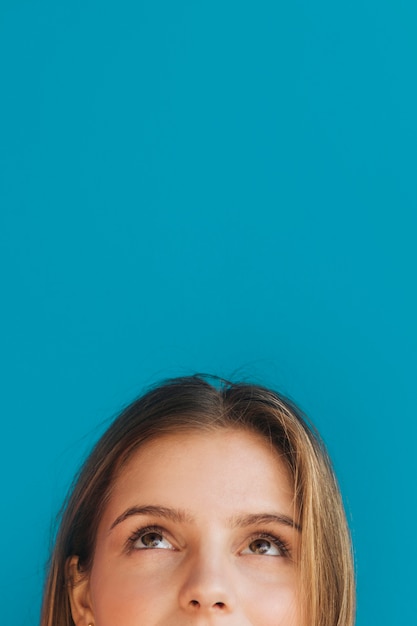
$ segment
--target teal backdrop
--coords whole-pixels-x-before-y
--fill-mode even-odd
[[[76,468],[112,416],[146,386],[164,377],[201,371],[270,384],[295,399],[318,426],[332,454],[343,491],[355,545],[358,588],[357,626],[402,626],[415,623],[416,549],[414,512],[416,469],[416,404],[417,60],[417,4],[412,0],[186,1],[0,0],[0,137],[1,339],[2,510],[1,523],[1,624],[28,626],[37,624],[45,565],[54,519]]]

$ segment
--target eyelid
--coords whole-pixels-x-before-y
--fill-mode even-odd
[[[278,536],[269,532],[262,531],[258,531],[250,535],[246,542],[245,548],[241,551],[246,550],[250,544],[258,539],[264,539],[270,542],[282,553],[280,556],[282,558],[291,558],[291,551],[289,543]],[[266,556],[273,556],[271,555],[263,555]],[[260,555],[253,555],[256,556],[262,556]]]
[[[151,525],[142,526],[136,529],[128,538],[125,545],[126,551],[130,553],[136,550],[142,550],[165,549],[163,548],[148,548],[144,546],[143,548],[135,548],[134,544],[144,535],[148,533],[153,533],[160,534],[162,537],[164,539],[171,544],[173,550],[176,549],[173,543],[168,532],[163,527],[153,524],[149,524]]]
[[[134,551],[146,550],[165,549],[163,548],[135,548],[134,544],[146,533],[155,533],[159,534],[172,545],[172,550],[177,550],[178,546],[172,538],[170,533],[163,527],[157,524],[149,524],[140,527],[130,534],[125,544],[125,549],[128,554]],[[248,547],[250,543],[259,539],[264,539],[271,542],[282,554],[278,556],[282,558],[292,558],[292,552],[291,544],[278,535],[274,534],[267,530],[259,530],[252,533],[245,540],[245,546],[239,551],[241,555]],[[275,555],[263,555],[271,557]],[[254,554],[253,556],[263,556]]]

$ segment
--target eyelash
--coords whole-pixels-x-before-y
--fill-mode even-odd
[[[248,545],[252,542],[260,539],[264,539],[268,541],[281,551],[283,557],[290,557],[290,549],[289,544],[277,536],[269,533],[260,531],[249,538]]]
[[[269,533],[260,531],[260,532],[255,533],[248,538],[247,545],[258,539],[264,539],[271,542],[282,553],[282,557],[286,558],[290,557],[290,548],[287,542],[286,542],[277,536]],[[157,525],[148,525],[150,526],[141,527],[134,531],[128,539],[126,543],[126,550],[129,554],[135,550],[134,544],[144,535],[148,533],[156,533],[160,534],[164,537],[166,537],[166,531],[161,527]]]
[[[133,552],[135,549],[134,545],[139,538],[148,533],[156,533],[160,534],[165,537],[167,532],[161,527],[156,525],[148,525],[150,526],[141,527],[136,530],[132,534],[128,539],[126,543],[126,548],[128,553]]]

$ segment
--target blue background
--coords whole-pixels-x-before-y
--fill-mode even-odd
[[[415,618],[415,567],[417,556],[412,502],[415,495],[416,266],[417,150],[417,4],[412,0],[294,1],[211,1],[139,2],[2,0],[0,11],[0,170],[2,301],[1,309],[2,515],[0,540],[2,623],[28,626],[37,623],[45,561],[54,518],[74,471],[111,416],[149,384],[167,376],[203,371],[270,384],[295,398],[319,427],[333,456],[343,490],[356,549],[358,586],[358,626],[411,624]]]

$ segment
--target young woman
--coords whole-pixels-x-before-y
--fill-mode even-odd
[[[211,385],[205,377],[195,376],[172,380],[152,390],[129,406],[113,423],[94,448],[76,480],[63,513],[45,587],[41,626],[224,626],[354,626],[354,579],[350,539],[338,486],[321,439],[291,402],[263,387],[217,381]]]

